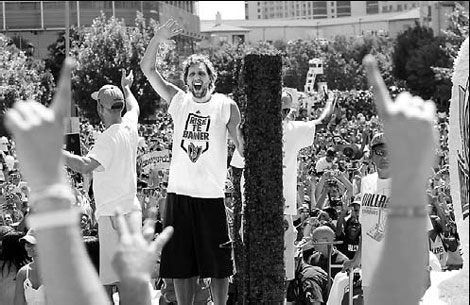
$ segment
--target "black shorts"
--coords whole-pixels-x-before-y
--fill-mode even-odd
[[[174,233],[171,239],[165,246],[162,252],[160,270],[160,278],[188,278],[198,276],[204,278],[224,278],[233,274],[233,263],[231,255],[231,247],[227,247],[230,243],[223,198],[197,198],[169,193],[167,197],[167,202],[164,220],[164,226],[174,226]]]

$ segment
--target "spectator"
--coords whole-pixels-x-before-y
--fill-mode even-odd
[[[329,147],[327,151],[325,156],[320,158],[317,162],[315,168],[316,173],[321,176],[324,172],[326,170],[333,168],[333,164],[336,158],[337,153],[333,147]]]
[[[316,228],[311,234],[312,238],[313,249],[303,251],[303,256],[305,261],[309,264],[313,266],[317,266],[322,268],[326,273],[330,274],[329,269],[331,268],[331,277],[334,278],[337,273],[341,271],[341,268],[335,267],[330,267],[329,263],[337,265],[341,265],[349,259],[342,253],[332,244],[335,239],[335,233],[330,227],[322,225]],[[331,247],[329,251],[328,244],[329,243]]]
[[[122,72],[121,83],[124,93],[117,87],[112,85],[105,85],[99,91],[92,94],[92,98],[96,100],[98,113],[107,129],[100,136],[87,156],[83,157],[64,151],[66,165],[73,170],[83,174],[94,173],[93,184],[93,189],[96,200],[96,211],[99,227],[98,231],[100,243],[100,279],[107,290],[111,299],[113,285],[119,285],[118,278],[111,265],[111,261],[118,244],[118,237],[115,225],[114,212],[117,207],[129,217],[132,213],[142,214],[140,204],[136,196],[137,192],[136,161],[138,141],[137,123],[140,110],[137,102],[130,89],[133,82],[133,75],[132,70],[127,77],[124,68]],[[128,112],[122,117],[120,117],[125,105]],[[141,221],[134,224],[137,228],[141,229]]]
[[[26,235],[19,240],[25,248],[28,255],[33,261],[22,267],[18,272],[16,279],[16,283],[14,305],[46,305],[46,296],[41,277],[38,270],[36,246],[37,242],[34,232],[30,229]]]
[[[20,242],[20,238],[24,235],[22,233],[16,232],[11,227],[1,226],[0,229],[0,304],[5,305],[13,305],[15,292],[16,276],[21,267],[23,267],[30,260],[24,247]]]
[[[361,232],[361,225],[359,221],[360,205],[360,201],[353,201],[348,208],[343,209],[339,215],[336,227],[336,240],[342,241],[342,244],[338,244],[337,247],[340,251],[346,255],[349,259],[353,259],[359,247]]]

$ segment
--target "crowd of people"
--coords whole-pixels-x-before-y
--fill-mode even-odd
[[[118,290],[121,304],[151,304],[151,298],[159,298],[159,304],[205,304],[211,301],[215,304],[226,304],[229,294],[229,279],[234,274],[230,245],[234,232],[230,232],[227,219],[233,203],[233,181],[227,181],[227,168],[233,153],[243,157],[243,139],[239,130],[240,114],[235,102],[214,92],[216,73],[205,57],[194,55],[187,60],[184,73],[189,92],[185,92],[164,80],[154,67],[159,43],[178,34],[180,30],[174,21],[169,21],[157,31],[146,52],[141,67],[153,87],[169,104],[168,112],[157,112],[155,123],[137,124],[139,109],[131,91],[132,75],[123,71],[121,87],[105,85],[94,96],[102,123],[94,127],[83,118],[80,125],[81,157],[63,151],[64,165],[46,154],[56,154],[53,144],[35,157],[45,158],[43,168],[31,166],[34,157],[23,151],[37,148],[32,136],[40,136],[52,143],[61,130],[42,114],[32,124],[40,124],[38,130],[24,129],[17,117],[9,116],[9,127],[15,138],[1,138],[0,269],[0,304],[46,304],[46,289],[48,304],[59,304],[72,296],[65,296],[44,286],[68,288],[53,280],[52,271],[72,271],[90,265],[72,276],[70,283],[76,285],[77,304],[107,304],[106,297],[98,287],[98,282],[107,287],[108,300],[116,297]],[[427,177],[427,208],[425,212],[402,207],[393,211],[389,200],[392,192],[390,166],[395,163],[388,159],[398,141],[383,110],[372,111],[372,92],[362,92],[351,95],[331,91],[319,97],[311,109],[299,108],[292,104],[292,96],[283,93],[283,117],[292,130],[303,128],[303,143],[295,144],[293,190],[288,190],[289,204],[284,213],[294,234],[292,251],[285,251],[287,289],[286,300],[298,304],[341,304],[346,297],[343,285],[346,271],[354,275],[354,299],[365,299],[367,304],[381,297],[372,293],[372,269],[376,269],[380,259],[371,249],[378,249],[367,238],[380,243],[384,237],[387,218],[426,216],[415,223],[427,218],[429,253],[426,264],[439,271],[462,269],[463,262],[450,193],[448,145],[448,116],[432,116],[434,127],[439,133],[432,176]],[[72,261],[61,260],[56,266],[40,247],[59,247],[57,255],[63,255],[67,244],[80,253],[82,241],[92,264],[80,257]],[[152,151],[170,151],[171,168],[151,167],[148,172],[142,169],[142,158]],[[45,200],[73,203],[79,210],[79,227],[57,217],[68,216],[65,208],[53,211],[62,204],[46,205]],[[67,98],[65,84],[60,86],[51,109],[60,118],[59,100]],[[148,274],[131,256],[142,258],[142,265],[149,264],[153,272]],[[66,226],[69,230],[45,233],[44,228],[58,229]],[[55,219],[44,217],[40,211],[55,213]],[[15,111],[31,111],[25,106],[18,106]],[[174,227],[173,237],[169,239],[170,232],[164,227]],[[137,291],[146,291],[143,297],[135,298]],[[150,283],[154,294],[146,294]],[[56,194],[49,190],[60,184]],[[81,239],[76,238],[74,229],[81,233]],[[373,216],[374,220],[367,220],[366,212]],[[120,116],[125,106],[127,110],[125,117]],[[161,236],[153,242],[155,232]],[[99,273],[99,279],[92,274],[94,270]],[[70,195],[65,186],[71,186]],[[227,143],[233,148],[227,151]],[[152,222],[147,221],[150,212]]]

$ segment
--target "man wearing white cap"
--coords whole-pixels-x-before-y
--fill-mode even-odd
[[[124,93],[115,85],[105,85],[99,91],[92,94],[92,98],[97,101],[97,111],[106,129],[97,140],[94,146],[84,158],[64,151],[66,165],[75,171],[85,174],[93,172],[93,188],[96,205],[96,216],[99,226],[100,256],[100,280],[108,289],[108,294],[112,291],[111,287],[119,281],[111,265],[112,258],[118,244],[118,238],[114,217],[116,209],[120,209],[122,213],[128,216],[134,212],[141,213],[139,201],[136,196],[137,192],[136,161],[139,138],[137,125],[140,111],[138,104],[130,89],[133,81],[132,71],[127,77],[123,69],[121,83]],[[140,230],[142,221],[135,221],[135,231]],[[125,105],[127,109],[126,115],[120,117]],[[141,217],[135,217],[134,219],[141,219]]]

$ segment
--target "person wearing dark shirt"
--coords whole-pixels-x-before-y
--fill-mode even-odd
[[[361,225],[358,218],[359,213],[360,205],[356,200],[349,205],[349,216],[348,213],[348,209],[344,209],[340,214],[337,222],[336,233],[336,239],[343,242],[342,244],[338,244],[336,247],[350,259],[352,259],[357,251],[359,246],[359,241],[361,234]]]

